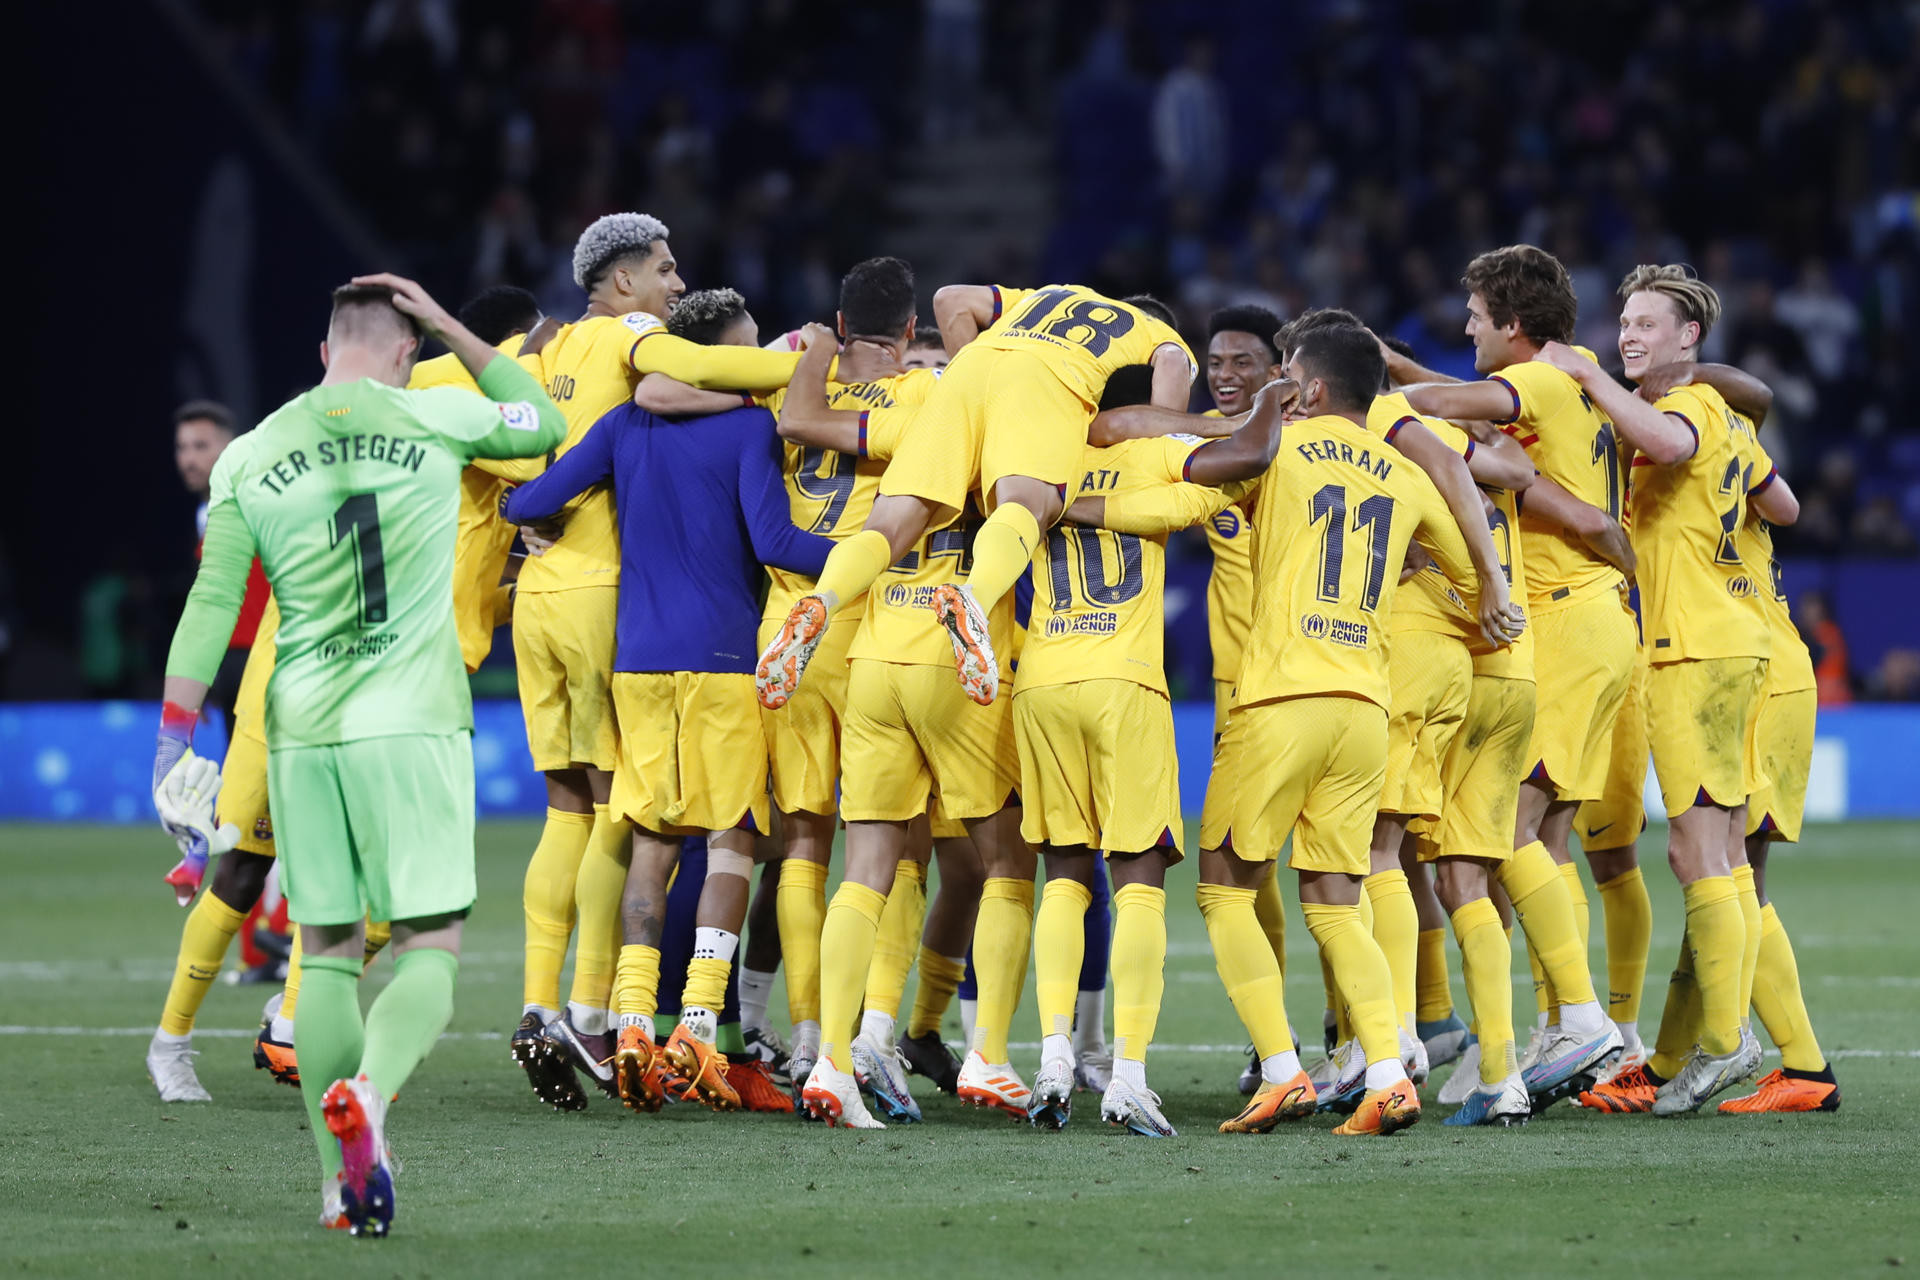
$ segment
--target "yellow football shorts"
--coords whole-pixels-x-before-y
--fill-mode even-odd
[[[1741,657],[1689,660],[1651,665],[1647,677],[1647,727],[1663,801],[1670,818],[1679,816],[1698,803],[1711,803],[1727,809],[1741,805],[1760,787],[1753,735],[1767,664],[1766,659]]]
[[[1179,857],[1183,841],[1171,705],[1165,694],[1124,679],[1100,679],[1015,691],[1013,720],[1020,767],[1020,793],[1023,801],[1022,836],[1031,845],[1082,846],[1122,853],[1135,853],[1166,845]]]
[[[220,773],[221,784],[216,806],[216,825],[230,823],[239,830],[236,849],[269,857],[275,856],[276,851],[269,802],[267,745],[264,741],[238,729],[244,722],[236,714],[237,730],[231,740]]]
[[[610,800],[611,811],[652,832],[670,833],[715,831],[744,826],[757,833],[769,831],[766,746],[751,674],[736,673],[617,673],[612,675],[612,696],[619,723],[617,761]]]
[[[1531,612],[1537,697],[1530,775],[1550,782],[1557,800],[1581,801],[1599,798],[1605,783],[1614,725],[1631,679],[1638,644],[1634,616],[1614,590],[1602,590],[1563,608]]]
[[[825,633],[807,669],[807,680],[780,710],[762,710],[761,715],[771,772],[774,809],[784,813],[835,814],[838,803],[837,789],[841,768],[841,743],[849,674],[848,653],[862,620],[860,613],[840,614]],[[777,618],[770,613],[762,619],[758,641],[763,652],[785,621],[788,612],[783,608]]]
[[[614,658],[618,587],[613,585],[517,594],[513,637],[521,701],[535,770],[543,772],[586,766],[609,771],[616,767],[616,721],[610,689]]]
[[[1233,705],[1233,699],[1236,686],[1234,681],[1215,679],[1213,683],[1214,689],[1214,717],[1213,734],[1216,739],[1223,733]]]
[[[1010,697],[983,707],[969,700],[955,679],[951,667],[901,664],[857,658],[851,664],[842,741],[842,818],[847,821],[907,821],[928,810],[931,796],[946,819],[962,821],[987,817],[1018,801],[1019,766]]]
[[[1590,852],[1624,848],[1633,843],[1645,828],[1644,788],[1650,752],[1646,708],[1648,667],[1643,649],[1636,659],[1628,690],[1617,717],[1609,752],[1609,765],[1600,797],[1583,802],[1576,816],[1575,829],[1584,851]]]
[[[1442,766],[1443,805],[1439,822],[1418,844],[1422,862],[1445,856],[1504,861],[1512,855],[1517,821],[1517,801],[1531,746],[1537,693],[1532,681],[1492,676],[1474,676],[1463,720],[1451,743]]]
[[[1466,714],[1473,680],[1472,658],[1465,644],[1451,637],[1427,631],[1395,631],[1390,640],[1390,702],[1386,775],[1380,801],[1381,813],[1439,817],[1443,798],[1442,764]]]
[[[1236,708],[1215,754],[1221,771],[1233,780],[1231,809],[1215,804],[1211,787],[1203,814],[1202,849],[1224,849],[1246,861],[1273,861],[1291,834],[1295,839],[1289,865],[1298,870],[1365,876],[1368,872],[1370,841],[1386,770],[1386,711],[1367,700],[1335,696],[1289,698]]]
[[[913,495],[958,512],[971,491],[978,488],[989,513],[994,505],[994,486],[1005,476],[1026,476],[1056,485],[1070,484],[1081,475],[1088,426],[1095,412],[1034,353],[970,347],[962,351],[943,372],[940,383],[916,415],[912,428],[879,480],[880,495]]]
[[[1764,831],[1770,839],[1793,842],[1800,838],[1816,725],[1818,695],[1814,688],[1769,692],[1762,701],[1755,736],[1759,752],[1759,770],[1767,779],[1749,799],[1748,836]]]

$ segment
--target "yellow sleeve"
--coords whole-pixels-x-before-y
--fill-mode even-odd
[[[900,447],[912,422],[917,414],[917,405],[897,405],[863,411],[861,415],[859,456],[881,462],[890,461]]]
[[[991,285],[995,301],[994,314],[989,326],[996,324],[1006,315],[1010,313],[1037,290]]]
[[[1150,537],[1162,536],[1203,523],[1232,503],[1222,490],[1190,483],[1174,482],[1141,486],[1105,496],[1101,527],[1117,532]]]
[[[1183,355],[1187,361],[1190,379],[1198,376],[1199,366],[1192,351],[1178,332],[1157,318],[1149,317],[1149,336],[1154,340],[1153,353],[1157,354],[1160,347],[1167,345],[1175,346]]]
[[[764,393],[786,387],[799,361],[799,354],[744,347],[702,345],[656,329],[635,338],[628,357],[632,368],[642,375],[659,371],[691,386],[706,390]]]
[[[1509,366],[1490,376],[1489,380],[1504,386],[1511,393],[1513,404],[1509,415],[1495,420],[1495,424],[1503,426],[1524,420],[1538,423],[1555,411],[1564,401],[1575,384],[1571,378],[1544,362],[1526,361]]]
[[[544,473],[550,460],[547,456],[515,459],[493,459],[476,456],[467,464],[478,470],[512,484],[526,483]]]

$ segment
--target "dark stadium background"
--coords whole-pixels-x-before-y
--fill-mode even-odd
[[[26,349],[25,478],[0,521],[0,697],[153,696],[167,635],[191,573],[192,504],[172,471],[169,411],[184,398],[212,395],[253,420],[315,377],[327,289],[362,267],[414,272],[450,304],[496,279],[525,285],[563,317],[580,305],[563,266],[576,230],[602,211],[640,207],[664,217],[690,286],[739,286],[767,332],[830,316],[838,272],[863,255],[896,251],[916,262],[924,294],[950,279],[1083,280],[1118,291],[1149,287],[1176,302],[1198,347],[1208,309],[1229,300],[1348,305],[1442,367],[1468,374],[1457,274],[1473,251],[1525,237],[1562,255],[1581,286],[1583,339],[1612,361],[1612,285],[1634,261],[1691,260],[1722,290],[1731,311],[1708,353],[1763,372],[1781,394],[1769,436],[1808,509],[1782,543],[1797,611],[1828,668],[1827,697],[1920,698],[1915,528],[1920,526],[1919,366],[1908,349],[1920,297],[1920,42],[1910,6],[1870,2],[1541,6],[1516,3],[1052,3],[516,0],[127,0],[23,9],[26,141],[13,188],[29,215],[13,240]],[[1179,689],[1205,688],[1204,551],[1195,535],[1176,555],[1169,663]],[[98,645],[123,655],[101,676]]]

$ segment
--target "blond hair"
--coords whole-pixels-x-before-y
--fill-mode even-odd
[[[1696,276],[1690,267],[1680,264],[1657,265],[1641,264],[1628,273],[1617,291],[1623,299],[1642,291],[1662,294],[1673,302],[1683,322],[1692,322],[1699,326],[1698,342],[1702,342],[1722,315],[1722,305],[1717,291]]]

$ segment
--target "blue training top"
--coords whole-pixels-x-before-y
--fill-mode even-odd
[[[764,564],[817,577],[834,542],[791,524],[773,416],[760,408],[744,408],[682,421],[665,420],[628,403],[607,413],[541,476],[513,490],[505,503],[504,517],[517,524],[537,523],[560,512],[573,498],[603,480],[613,484],[621,547],[615,671],[750,673],[757,658],[758,592]]]

